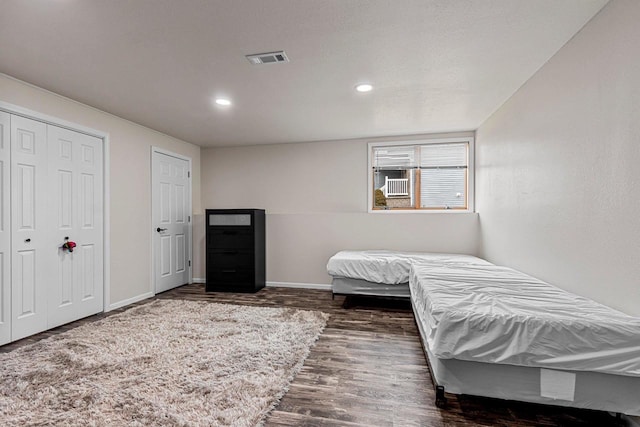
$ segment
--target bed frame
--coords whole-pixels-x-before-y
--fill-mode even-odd
[[[410,299],[410,295],[409,284],[407,283],[390,285],[381,283],[370,282],[365,280],[340,277],[332,277],[332,299],[335,295],[352,296],[383,297],[392,298]]]

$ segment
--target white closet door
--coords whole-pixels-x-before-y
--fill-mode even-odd
[[[10,201],[10,115],[4,112],[0,112],[0,346],[11,341],[11,289],[10,274],[11,268],[10,264],[11,244]]]
[[[48,293],[49,298],[48,327],[51,328],[102,311],[103,307],[103,196],[102,147],[100,139],[76,132],[49,125],[48,130],[49,174],[49,209],[52,233],[52,250],[55,254],[54,267],[50,279]],[[62,250],[62,246],[67,238],[78,246],[72,252]]]
[[[47,151],[46,124],[14,115],[11,119],[11,173],[12,273],[12,340],[16,340],[46,329],[47,323],[47,283],[50,278],[48,273],[51,269],[47,251],[51,251],[47,224],[48,213],[46,204],[47,198]]]

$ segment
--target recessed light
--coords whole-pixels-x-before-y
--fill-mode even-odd
[[[216,104],[222,106],[229,106],[231,105],[231,101],[229,99],[223,98],[217,98],[215,101]]]
[[[372,90],[373,88],[374,87],[370,84],[366,83],[361,83],[363,84],[359,84],[355,87],[356,91],[361,92],[368,92]]]

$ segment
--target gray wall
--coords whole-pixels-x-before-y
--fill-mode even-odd
[[[476,132],[476,204],[480,219],[482,254],[491,261],[520,269],[569,290],[635,315],[640,315],[640,198],[637,193],[640,185],[640,37],[640,2],[635,0],[616,0],[611,2],[566,45]]]

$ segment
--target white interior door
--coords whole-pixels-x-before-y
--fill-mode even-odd
[[[154,150],[152,154],[152,213],[155,293],[159,293],[187,283],[190,279],[190,255],[191,249],[189,226],[190,221],[191,197],[190,161]]]
[[[47,125],[48,150],[49,216],[52,237],[47,251],[55,255],[53,266],[48,285],[48,327],[51,328],[102,311],[103,307],[103,203],[102,141],[98,138],[54,126]],[[77,244],[72,253],[61,248],[67,239]]]
[[[12,340],[16,340],[46,329],[47,323],[47,282],[49,278],[47,272],[51,271],[47,254],[49,237],[47,223],[48,212],[46,207],[47,195],[47,153],[46,124],[14,115],[11,118],[11,194],[12,252],[11,263],[12,285],[11,289],[12,309]]]
[[[11,251],[10,198],[10,115],[4,112],[0,112],[0,346],[11,341],[11,286],[10,277],[11,265],[9,264]]]

